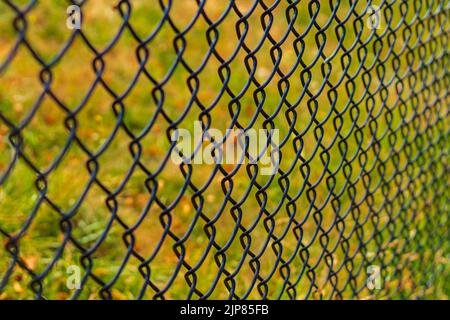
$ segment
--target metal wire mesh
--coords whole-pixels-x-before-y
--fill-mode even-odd
[[[448,173],[449,1],[258,0],[46,1],[0,1],[0,121],[0,298],[161,299],[254,299],[445,298],[449,291]],[[170,157],[175,144],[170,138],[176,129],[191,127],[194,121],[200,121],[203,129],[277,129],[280,133],[280,162],[275,175],[261,175],[261,163],[174,164]],[[79,4],[83,18],[80,30],[66,28],[66,7]],[[366,285],[372,266],[380,270],[381,287],[373,289]],[[81,269],[80,285],[72,290],[66,282],[73,267]],[[377,4],[377,26],[371,24]]]

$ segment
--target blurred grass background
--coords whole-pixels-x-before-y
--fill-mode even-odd
[[[315,99],[313,104],[305,94],[296,107],[295,128],[302,134],[302,161],[298,161],[289,176],[288,194],[292,198],[308,184],[296,201],[296,219],[302,223],[301,244],[308,247],[306,270],[313,268],[314,281],[317,285],[309,295],[312,280],[304,272],[296,288],[297,298],[330,297],[335,286],[344,298],[353,297],[356,289],[358,298],[447,298],[449,293],[448,198],[447,154],[448,148],[448,16],[448,6],[439,9],[439,1],[431,7],[409,4],[407,13],[402,17],[402,1],[388,1],[393,21],[382,24],[377,42],[363,19],[360,25],[356,14],[348,15],[352,1],[341,1],[335,15],[345,21],[345,34],[340,45],[338,19],[331,19],[330,3],[321,2],[314,20],[319,27],[327,26],[323,50],[316,26],[304,38],[303,64],[310,65],[322,49],[332,71],[328,79],[332,84],[338,83],[345,72],[349,75],[335,91],[328,84],[323,88],[323,56],[309,69],[311,81],[306,84],[300,80],[307,77],[300,65],[289,79],[288,102],[295,103],[305,89]],[[39,78],[42,67],[22,44],[9,67],[0,77],[0,113],[17,126],[25,119],[44,90]],[[22,130],[23,151],[39,170],[45,171],[60,153],[70,135],[64,124],[67,114],[46,94],[28,125]],[[125,229],[115,219],[105,239],[93,255],[93,273],[105,282],[115,281],[111,291],[113,299],[136,298],[145,282],[137,270],[140,262],[131,255],[119,277],[115,278],[128,249],[122,239]],[[92,65],[95,55],[78,35],[69,49],[52,69],[51,91],[69,110],[76,110],[96,78]],[[62,216],[44,201],[19,243],[20,257],[36,274],[44,271],[53,260],[64,239],[59,223]],[[35,188],[36,175],[21,158],[0,190],[0,228],[12,236],[22,228],[39,199],[39,191]],[[39,1],[27,15],[26,39],[45,62],[51,61],[69,39],[71,32],[65,25],[67,1]],[[65,213],[74,207],[88,184],[87,154],[74,143],[59,163],[47,176],[47,196]],[[112,107],[115,98],[98,84],[87,102],[76,116],[78,137],[93,154],[107,141],[118,121]],[[92,247],[104,233],[112,214],[106,203],[108,194],[94,183],[72,220],[73,237],[86,248]],[[125,92],[139,69],[136,53],[139,44],[126,27],[118,40],[103,56],[105,67],[102,79],[119,96]],[[83,7],[83,33],[99,52],[117,35],[122,20],[115,0],[88,1]],[[99,167],[98,178],[108,190],[117,190],[134,161],[128,149],[132,140],[120,129],[105,152],[98,159]],[[136,136],[143,131],[158,108],[151,94],[155,85],[142,75],[124,101],[124,122]],[[117,216],[129,226],[136,224],[150,199],[145,173],[137,168],[117,197]],[[148,46],[151,55],[145,67],[157,81],[162,81],[177,59],[174,44],[175,31],[166,23]],[[68,299],[73,292],[66,287],[67,266],[80,264],[80,251],[68,243],[62,257],[43,280],[45,298]],[[189,71],[179,65],[163,88],[165,95],[164,110],[171,119],[177,119],[189,105],[192,95],[187,85]],[[170,146],[166,133],[169,124],[160,114],[154,125],[141,141],[142,150],[141,160],[151,172],[159,167]],[[153,253],[164,231],[159,219],[162,209],[154,204],[135,232],[134,249],[145,258]],[[261,256],[259,275],[267,278],[268,298],[288,298],[279,259],[271,243]],[[141,38],[145,38],[156,28],[163,15],[158,1],[132,1],[130,24]],[[173,249],[174,239],[166,238],[151,264],[151,279],[160,289],[168,285],[179,260]],[[194,70],[200,66],[209,48],[206,35],[208,24],[200,17],[186,35],[185,59]],[[220,62],[212,56],[199,76],[198,100],[206,107],[213,102],[223,85],[219,75]],[[169,161],[158,177],[157,197],[167,207],[176,199],[185,182],[180,169]],[[171,231],[181,239],[195,216],[192,189],[188,188],[172,211]],[[0,4],[0,63],[5,60],[18,37],[13,27],[15,13],[3,0]],[[298,240],[291,224],[286,199],[275,217],[274,235],[281,236],[287,227],[281,256],[286,262],[295,251]],[[222,57],[229,59],[238,43],[235,25],[240,17],[232,10],[218,27],[219,37],[216,48]],[[192,266],[199,262],[208,244],[204,220],[199,219],[185,244],[185,262]],[[8,284],[0,294],[1,299],[33,297],[28,273],[16,265]],[[216,215],[225,197],[221,185],[224,176],[218,173],[203,194],[203,214],[211,219]],[[170,14],[179,30],[189,25],[199,8],[195,0],[173,1]],[[197,271],[197,287],[202,293],[208,291],[219,270],[214,258],[217,251],[213,248]],[[243,89],[249,76],[244,64],[246,53],[242,48],[231,63],[230,90],[236,94]],[[258,62],[254,78],[264,84],[275,67],[269,55],[273,46],[267,39],[255,55]],[[211,111],[211,127],[224,130],[232,123],[229,108],[232,98],[225,93]],[[258,5],[249,18],[245,45],[254,50],[264,33],[261,26],[262,6]],[[235,225],[229,202],[216,224],[215,241],[222,246],[227,242]],[[258,88],[252,83],[240,100],[239,123],[245,127],[258,109],[253,95]],[[277,42],[283,37],[288,25],[285,14],[289,2],[281,0],[274,10],[270,34]],[[278,87],[282,78],[277,73],[265,87],[264,112],[273,114],[282,100]],[[12,158],[12,148],[7,140],[13,130],[0,120],[0,172],[5,172]],[[256,220],[260,207],[254,186],[242,206],[242,225],[247,228]],[[250,287],[254,276],[248,256],[234,279],[236,294],[242,297]],[[365,288],[367,259],[373,264],[383,266],[383,290],[372,292]],[[279,68],[285,73],[295,66],[297,55],[294,49],[295,36],[291,33],[281,47],[283,54]],[[183,300],[189,291],[183,266],[163,297]],[[226,254],[226,268],[231,272],[237,268],[245,250],[238,238],[243,234],[240,229]],[[233,177],[232,198],[241,200],[251,182],[243,165]],[[277,181],[279,173],[267,189],[266,212],[273,212],[283,197],[283,187]],[[265,215],[251,233],[251,250],[257,253],[269,235],[263,224]],[[298,32],[304,32],[312,20],[306,2],[298,3],[298,14],[294,26]],[[202,186],[213,171],[213,165],[195,165],[190,179],[195,186]],[[204,10],[213,21],[220,19],[229,1],[206,1]],[[295,160],[294,137],[290,135],[283,150],[282,170],[287,171]],[[284,103],[274,122],[282,138],[289,134],[287,108]],[[201,110],[195,102],[178,127],[192,130],[192,123],[199,118]],[[306,265],[298,251],[289,267],[291,281],[295,281]],[[100,287],[90,278],[79,296],[85,299],[98,299]],[[225,299],[229,296],[222,273],[211,298]],[[0,280],[6,273],[12,257],[4,250],[0,250]],[[436,23],[426,25],[420,34],[406,24],[417,26],[417,16]],[[254,1],[240,0],[235,4],[243,13],[249,11]],[[351,171],[347,177],[342,168],[335,174],[343,158],[351,162]],[[326,250],[333,258],[333,277],[322,253]],[[368,85],[362,74],[374,64],[384,65],[370,71],[371,80]],[[355,3],[354,12],[364,12],[367,1]],[[247,297],[257,299],[261,296],[255,285]],[[260,114],[252,127],[263,128],[263,119]],[[155,291],[148,287],[143,298],[153,298]],[[302,162],[308,164],[308,178],[302,174]],[[346,135],[347,151],[344,156],[340,147]],[[262,185],[270,178],[258,175],[257,182]],[[361,47],[368,47],[364,60],[360,59]],[[428,12],[442,11],[433,21]],[[338,216],[344,220],[344,226],[335,223]],[[12,1],[24,7],[28,1]],[[431,36],[438,37],[419,48]],[[0,234],[0,243],[6,243],[7,238]],[[224,168],[230,173],[235,166],[229,165]],[[332,106],[333,93],[336,97],[336,108]],[[305,132],[314,117],[317,121]],[[279,1],[264,1],[268,6]],[[374,138],[381,139],[375,147]]]

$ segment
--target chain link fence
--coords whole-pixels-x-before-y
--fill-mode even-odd
[[[448,174],[449,120],[449,1],[257,0],[100,0],[72,1],[0,0],[0,299],[260,299],[449,298],[449,178]],[[265,158],[251,156],[249,139],[244,141],[242,157],[220,162],[224,144],[240,139],[232,130],[264,132],[266,139],[258,141],[279,155],[269,175],[263,170],[268,164]],[[190,153],[179,149],[180,132],[198,134]]]

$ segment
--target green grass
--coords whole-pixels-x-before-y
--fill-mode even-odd
[[[428,68],[423,67],[428,78],[415,80],[410,70],[420,68],[420,54],[424,61],[449,50],[444,41],[427,43],[425,53],[417,49],[417,33],[405,38],[399,4],[394,4],[391,28],[400,23],[395,43],[386,35],[377,43],[373,39],[367,44],[368,52],[365,61],[358,58],[358,46],[350,52],[351,64],[336,36],[336,19],[325,32],[326,42],[323,52],[328,58],[338,48],[337,55],[328,63],[332,71],[328,80],[335,85],[340,79],[346,65],[353,80],[346,79],[335,91],[336,107],[332,110],[333,91],[328,85],[323,89],[322,59],[310,69],[311,80],[306,86],[316,105],[306,95],[296,106],[296,131],[303,132],[312,120],[309,108],[315,109],[315,119],[322,123],[323,133],[319,140],[315,134],[316,124],[303,134],[303,162],[309,162],[308,183],[315,186],[309,194],[314,197],[312,213],[306,188],[296,202],[295,218],[301,222],[303,247],[308,245],[308,266],[320,262],[314,270],[317,286],[310,298],[328,297],[332,292],[334,280],[327,277],[329,268],[321,254],[324,250],[320,237],[328,237],[327,251],[331,251],[338,241],[341,245],[331,253],[334,271],[345,263],[337,274],[337,287],[345,298],[352,297],[352,284],[362,289],[357,298],[401,298],[406,297],[447,298],[449,294],[448,199],[446,156],[448,149],[448,90],[445,86],[448,77],[444,59]],[[6,72],[0,75],[0,113],[17,126],[24,120],[43,89],[39,79],[40,66],[22,45]],[[63,124],[68,115],[46,95],[31,121],[22,131],[24,153],[39,170],[45,170],[59,154],[70,134]],[[95,78],[92,62],[94,55],[78,36],[62,59],[52,69],[51,91],[71,110],[76,109]],[[20,159],[0,190],[0,228],[13,236],[22,228],[40,196],[35,186],[36,174]],[[47,269],[63,240],[59,214],[47,204],[43,204],[19,243],[21,259],[38,274]],[[27,40],[45,61],[51,61],[71,34],[65,26],[66,1],[47,1],[39,3],[28,15]],[[73,143],[55,170],[48,173],[46,196],[67,213],[74,207],[89,182],[88,155]],[[87,103],[76,116],[78,137],[93,154],[106,142],[118,120],[111,106],[115,99],[98,85]],[[107,194],[94,184],[71,220],[74,238],[86,248],[92,247],[103,233],[112,214],[106,205]],[[139,68],[136,58],[137,42],[126,29],[115,46],[104,55],[105,68],[102,78],[118,96],[125,91]],[[111,1],[87,1],[82,31],[99,51],[107,46],[119,29],[121,18]],[[99,159],[98,179],[110,190],[118,188],[133,163],[129,150],[131,139],[121,129]],[[158,108],[151,95],[154,86],[146,77],[141,77],[125,100],[124,124],[136,135],[140,134]],[[108,284],[116,274],[127,250],[122,238],[125,229],[115,220],[103,243],[92,256],[94,274]],[[128,226],[134,225],[151,197],[145,183],[147,175],[137,169],[117,197],[118,215]],[[166,24],[149,46],[150,57],[145,67],[160,82],[177,58],[172,41],[176,33]],[[80,264],[81,253],[70,243],[44,280],[44,298],[67,299],[73,293],[66,286],[67,266]],[[171,119],[178,119],[192,97],[187,85],[188,71],[179,66],[164,87],[164,110]],[[143,139],[141,161],[152,171],[158,167],[170,146],[166,134],[169,124],[159,115],[156,123]],[[145,218],[136,230],[134,250],[144,257],[151,255],[164,231],[159,220],[162,209],[153,204]],[[168,238],[151,264],[151,280],[160,288],[166,286],[179,260],[173,249],[175,241]],[[132,256],[111,290],[114,299],[136,298],[144,282],[138,271],[139,261]],[[156,1],[134,2],[130,22],[140,37],[147,37],[163,15]],[[187,45],[183,56],[193,69],[198,68],[209,47],[206,36],[207,23],[201,18],[185,36]],[[167,206],[175,200],[185,181],[178,167],[170,161],[158,177],[157,197]],[[222,85],[218,71],[221,63],[212,57],[198,76],[200,83],[198,98],[206,107],[213,102]],[[267,277],[276,265],[277,271],[268,282],[268,298],[289,298],[285,291],[281,295],[284,279],[271,243],[260,259],[260,276]],[[172,212],[171,230],[178,238],[184,235],[195,214],[193,191],[189,187]],[[16,266],[8,284],[0,295],[0,299],[28,299],[33,297],[28,273]],[[12,27],[13,13],[2,1],[0,5],[0,63],[4,60],[18,36]],[[235,27],[238,17],[231,12],[219,27],[218,51],[225,59],[231,55],[238,42]],[[203,229],[206,221],[199,219],[186,243],[186,262],[192,266],[198,262],[209,240]],[[203,214],[211,220],[226,197],[221,189],[222,175],[217,175],[204,194]],[[218,271],[213,248],[196,273],[198,291],[207,292]],[[383,265],[383,289],[375,295],[364,287],[366,279],[364,256],[374,260],[370,264]],[[249,77],[244,65],[245,53],[242,49],[231,63],[230,89],[237,95]],[[232,98],[226,93],[211,111],[211,127],[225,130],[231,122],[229,108]],[[196,1],[175,1],[171,14],[180,30],[188,24],[197,9]],[[216,241],[221,247],[227,242],[235,225],[229,202],[216,224]],[[274,67],[269,54],[272,46],[267,39],[256,55],[258,63],[255,78],[263,84]],[[256,110],[254,93],[257,88],[253,83],[240,100],[239,123],[246,127]],[[5,171],[13,155],[8,140],[12,130],[0,120],[0,174]],[[278,88],[281,78],[277,74],[265,88],[264,111],[272,115],[281,100]],[[260,211],[254,187],[242,207],[242,225],[248,229]],[[263,34],[259,18],[264,10],[259,6],[249,20],[250,29],[245,41],[247,46],[254,48]],[[288,101],[295,102],[306,87],[302,80],[308,77],[300,66],[289,79]],[[244,254],[239,232],[226,253],[226,269],[232,273]],[[164,296],[170,299],[184,299],[190,291],[182,269]],[[285,73],[294,66],[297,56],[293,48],[295,38],[292,33],[282,46],[283,55],[279,69]],[[254,275],[247,258],[235,279],[237,296],[245,294]],[[275,8],[271,34],[278,41],[288,26],[285,16],[286,2]],[[242,198],[251,180],[243,165],[233,178],[232,199]],[[303,64],[310,65],[319,52],[314,36],[318,31],[314,27],[304,39]],[[294,197],[304,186],[303,165],[299,160],[289,177],[289,196]],[[283,194],[277,175],[267,190],[267,213],[275,210]],[[360,67],[370,68],[376,58],[375,49],[382,45],[377,62],[384,60],[385,74],[381,82],[376,70],[371,70],[371,84],[365,84]],[[212,165],[195,165],[191,179],[195,186],[202,186],[213,171]],[[285,201],[275,217],[274,235],[280,236],[288,225],[289,215]],[[283,242],[282,258],[287,261],[295,251],[297,241],[292,224]],[[268,235],[261,220],[251,235],[253,252],[258,252]],[[294,139],[291,135],[283,151],[282,170],[286,171],[295,158]],[[273,122],[283,138],[289,133],[285,103]],[[311,19],[305,3],[301,3],[295,28],[303,33]],[[198,120],[201,110],[195,103],[178,127],[192,130],[193,121]],[[97,300],[101,287],[90,278],[79,297]],[[208,2],[205,10],[212,19],[219,19],[227,2]],[[354,14],[347,23],[343,46],[350,49],[355,39]],[[290,266],[290,281],[295,281],[305,264],[298,252]],[[304,273],[295,289],[299,299],[307,294],[311,282]],[[211,297],[223,299],[229,295],[223,274]],[[324,27],[331,12],[328,3],[322,3],[316,22]],[[12,257],[0,249],[0,280],[6,272]],[[342,1],[337,14],[342,20],[349,11],[349,1]],[[351,164],[351,172],[340,170],[333,176],[344,156]],[[413,49],[414,61],[408,61],[403,47],[406,43]],[[347,138],[347,154],[342,154],[343,137],[332,143],[336,133]],[[432,31],[425,29],[421,41],[440,30],[438,22]],[[325,148],[329,171],[322,177],[324,165],[321,153]],[[369,39],[371,31],[363,25],[361,41]],[[238,3],[240,10],[248,10],[252,2],[245,0]],[[248,298],[262,298],[255,285]],[[415,17],[411,6],[405,19],[411,23]],[[263,128],[263,118],[260,114],[253,128]],[[344,109],[348,101],[359,102],[356,107]],[[344,218],[345,226],[334,223],[337,216]],[[388,82],[396,74],[407,80]],[[144,297],[152,298],[155,292],[149,287]],[[269,177],[257,176],[257,182],[262,185]],[[334,176],[336,185],[332,191],[328,182]],[[373,138],[380,139],[378,146],[373,146]],[[320,212],[321,221],[315,221],[316,212]],[[357,7],[357,13],[364,9],[362,2]],[[0,235],[0,243],[6,243],[7,238]],[[234,166],[228,165],[224,168],[230,173]],[[433,74],[445,79],[432,80]],[[347,241],[343,244],[340,227]],[[398,58],[388,50],[391,45]],[[358,248],[362,238],[367,244]],[[320,224],[319,236],[313,237]],[[357,148],[359,141],[365,151]]]

